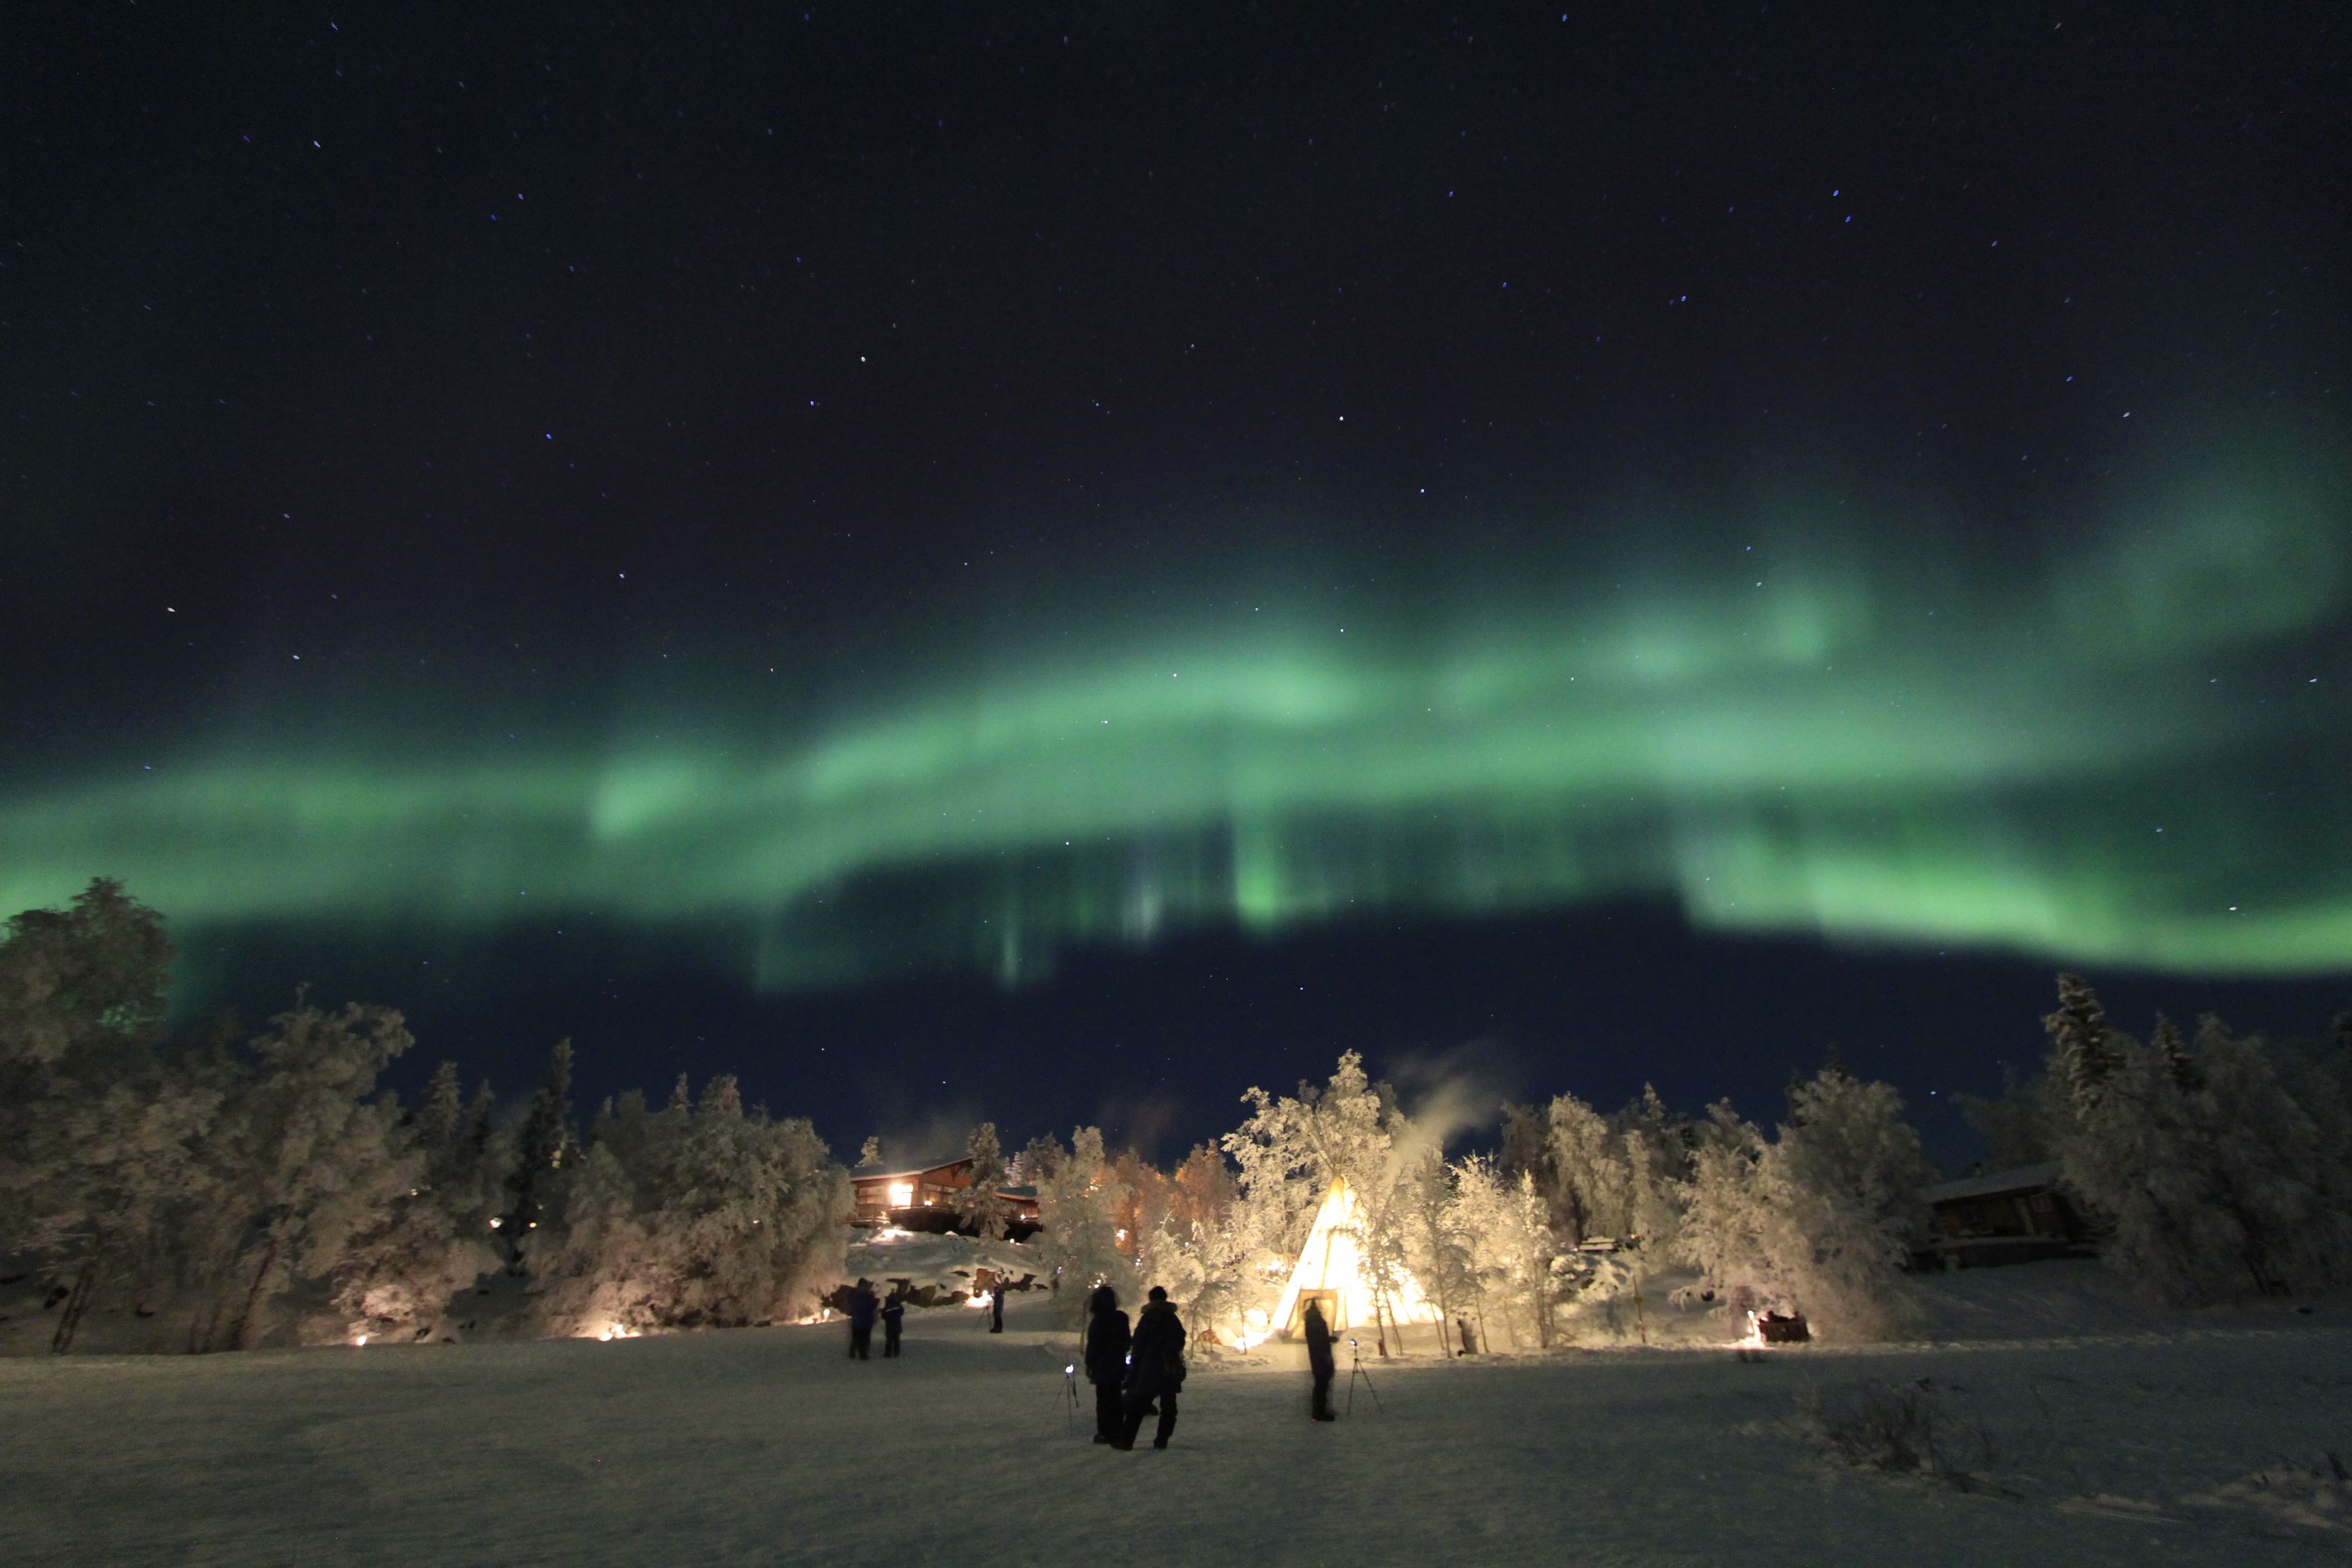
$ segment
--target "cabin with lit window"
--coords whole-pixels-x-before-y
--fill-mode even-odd
[[[866,1227],[891,1226],[909,1231],[944,1233],[956,1229],[955,1205],[958,1195],[971,1188],[973,1163],[970,1158],[917,1168],[882,1173],[853,1172],[855,1205],[851,1224]],[[1037,1194],[1034,1186],[1001,1186],[996,1193],[1005,1213],[1007,1238],[1022,1240],[1040,1228]]]
[[[1921,1261],[1928,1267],[1946,1268],[1977,1268],[2090,1255],[2090,1233],[2059,1182],[2059,1166],[2049,1163],[1987,1173],[1940,1184],[1930,1193],[1931,1237]]]

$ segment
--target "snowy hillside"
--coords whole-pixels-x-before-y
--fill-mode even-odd
[[[195,1358],[64,1358],[0,1363],[0,1559],[17,1568],[54,1564],[435,1563],[2340,1563],[2351,1540],[2327,1454],[2352,1455],[2352,1326],[2331,1310],[2155,1318],[2103,1300],[2104,1279],[2066,1268],[2001,1269],[1930,1282],[1939,1323],[1975,1320],[1978,1338],[1851,1354],[1810,1349],[1744,1363],[1724,1350],[1568,1352],[1513,1361],[1381,1363],[1337,1426],[1310,1425],[1293,1347],[1197,1362],[1172,1448],[1122,1455],[1092,1446],[1066,1395],[1070,1337],[1052,1331],[1045,1292],[1014,1295],[1003,1337],[963,1309],[912,1313],[904,1360],[848,1363],[837,1324],[596,1341],[273,1352]],[[1942,1472],[1876,1469],[1907,1440]]]

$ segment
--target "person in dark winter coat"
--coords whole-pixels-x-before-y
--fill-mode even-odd
[[[885,1332],[884,1359],[898,1358],[901,1352],[901,1337],[906,1308],[906,1292],[902,1287],[894,1289],[878,1310]]]
[[[1304,1333],[1312,1380],[1310,1415],[1313,1420],[1325,1423],[1336,1419],[1330,1408],[1329,1397],[1335,1369],[1332,1331],[1321,1310],[1320,1302],[1310,1299],[1305,1310]]]
[[[871,1335],[877,1313],[878,1300],[868,1279],[860,1278],[849,1296],[848,1319],[850,1330],[849,1356],[854,1359],[869,1360]]]
[[[1159,1415],[1154,1447],[1166,1449],[1178,1417],[1177,1397],[1185,1375],[1183,1354],[1186,1332],[1163,1287],[1153,1286],[1136,1324],[1129,1352],[1123,1404],[1123,1422],[1119,1438],[1112,1446],[1124,1450],[1132,1449],[1146,1411],[1157,1401]]]
[[[1002,1333],[1003,1330],[1003,1316],[1006,1289],[1003,1281],[999,1279],[992,1287],[991,1293],[992,1333]]]
[[[1083,1355],[1087,1379],[1095,1390],[1097,1431],[1094,1441],[1099,1444],[1116,1443],[1124,1430],[1123,1389],[1131,1335],[1127,1313],[1118,1310],[1116,1291],[1107,1284],[1098,1287],[1089,1298],[1090,1313],[1085,1334]]]

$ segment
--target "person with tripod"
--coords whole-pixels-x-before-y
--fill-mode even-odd
[[[1312,1380],[1310,1417],[1317,1422],[1330,1422],[1337,1419],[1330,1408],[1329,1394],[1336,1370],[1332,1331],[1322,1312],[1320,1301],[1310,1298],[1305,1310],[1304,1332]]]
[[[1095,1390],[1097,1431],[1094,1441],[1101,1445],[1118,1442],[1124,1431],[1122,1389],[1132,1336],[1127,1314],[1118,1309],[1117,1293],[1108,1283],[1098,1286],[1089,1298],[1089,1318],[1083,1342],[1083,1360],[1087,1378]]]
[[[1167,1448],[1178,1417],[1177,1397],[1186,1373],[1182,1353],[1187,1334],[1163,1287],[1154,1285],[1148,1293],[1149,1300],[1137,1322],[1129,1358],[1121,1433],[1112,1446],[1122,1450],[1132,1450],[1146,1411],[1157,1402],[1159,1414],[1154,1448]]]

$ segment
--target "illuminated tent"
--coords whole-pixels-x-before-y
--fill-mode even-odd
[[[1302,1332],[1306,1303],[1318,1299],[1335,1334],[1353,1328],[1381,1330],[1381,1325],[1441,1324],[1442,1317],[1410,1274],[1399,1267],[1385,1290],[1379,1288],[1363,1263],[1359,1204],[1354,1191],[1344,1179],[1336,1180],[1319,1210],[1272,1320],[1276,1331],[1293,1339]]]

